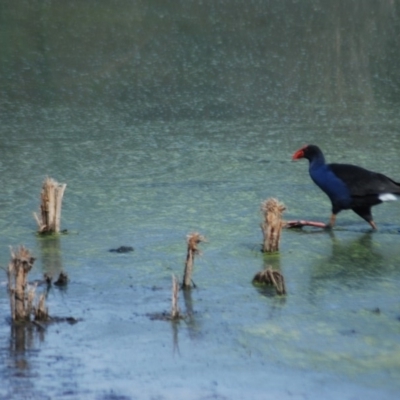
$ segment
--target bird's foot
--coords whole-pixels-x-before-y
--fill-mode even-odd
[[[376,231],[377,229],[377,227],[374,221],[369,221],[370,226],[371,226],[373,231]]]

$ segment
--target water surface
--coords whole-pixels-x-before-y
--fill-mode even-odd
[[[25,245],[38,257],[31,278],[38,278],[44,272],[66,271],[71,279],[66,291],[53,287],[47,300],[51,315],[80,318],[78,324],[50,324],[45,330],[12,328],[4,275],[1,281],[0,367],[0,398],[187,399],[344,398],[397,399],[400,372],[399,243],[400,215],[399,203],[384,204],[373,210],[380,231],[371,234],[366,223],[350,211],[340,214],[334,232],[284,231],[279,255],[261,255],[260,203],[272,195],[287,204],[286,219],[307,218],[326,222],[330,212],[329,200],[310,182],[306,162],[291,163],[291,154],[304,143],[319,143],[329,161],[350,162],[383,172],[400,181],[398,95],[399,5],[398,1],[334,3],[320,1],[294,2],[213,2],[104,2],[92,8],[74,1],[65,3],[3,2],[1,6],[1,117],[0,264],[6,266],[9,260],[8,246]],[[195,262],[194,279],[198,288],[180,296],[181,310],[190,316],[177,324],[151,319],[148,315],[169,311],[172,272],[182,278],[186,247],[185,236],[197,230],[208,238]],[[38,209],[41,183],[47,175],[67,184],[61,223],[70,233],[59,237],[38,238],[32,213]],[[253,275],[270,264],[286,277],[288,296],[282,297],[251,285]],[[116,254],[107,250],[124,245],[134,246],[134,253]]]

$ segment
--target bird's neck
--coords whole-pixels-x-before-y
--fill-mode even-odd
[[[310,160],[310,169],[317,168],[325,165],[325,159],[323,154],[321,153],[313,157],[314,158]]]

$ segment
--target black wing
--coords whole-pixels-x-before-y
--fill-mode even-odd
[[[400,184],[380,173],[373,172],[363,168],[349,164],[330,164],[329,166],[334,173],[346,184],[350,191],[351,196],[359,196],[378,195],[384,193],[391,193],[400,195]]]

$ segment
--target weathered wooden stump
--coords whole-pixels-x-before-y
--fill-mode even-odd
[[[264,221],[262,222],[261,227],[263,234],[263,242],[262,251],[265,252],[270,253],[279,251],[280,240],[281,236],[281,232],[284,225],[282,218],[283,211],[286,209],[285,205],[274,198],[269,198],[262,203],[261,208],[264,217]]]
[[[193,286],[195,286],[192,280],[193,267],[194,263],[194,259],[196,254],[200,254],[198,247],[197,247],[199,243],[207,241],[204,237],[198,233],[193,233],[187,236],[187,255],[186,260],[183,280],[182,287],[184,289],[189,289]]]
[[[40,215],[33,213],[38,225],[38,232],[42,234],[49,233],[60,233],[61,215],[62,201],[66,185],[67,184],[61,184],[51,178],[47,177],[43,184],[41,194]]]
[[[8,281],[8,289],[10,300],[11,316],[13,321],[29,321],[32,313],[34,315],[36,320],[44,320],[48,318],[48,313],[45,304],[45,295],[41,295],[37,305],[34,304],[36,285],[29,286],[27,280],[29,271],[32,269],[35,259],[24,246],[20,246],[15,253],[11,247],[11,259],[9,263],[7,271]]]

